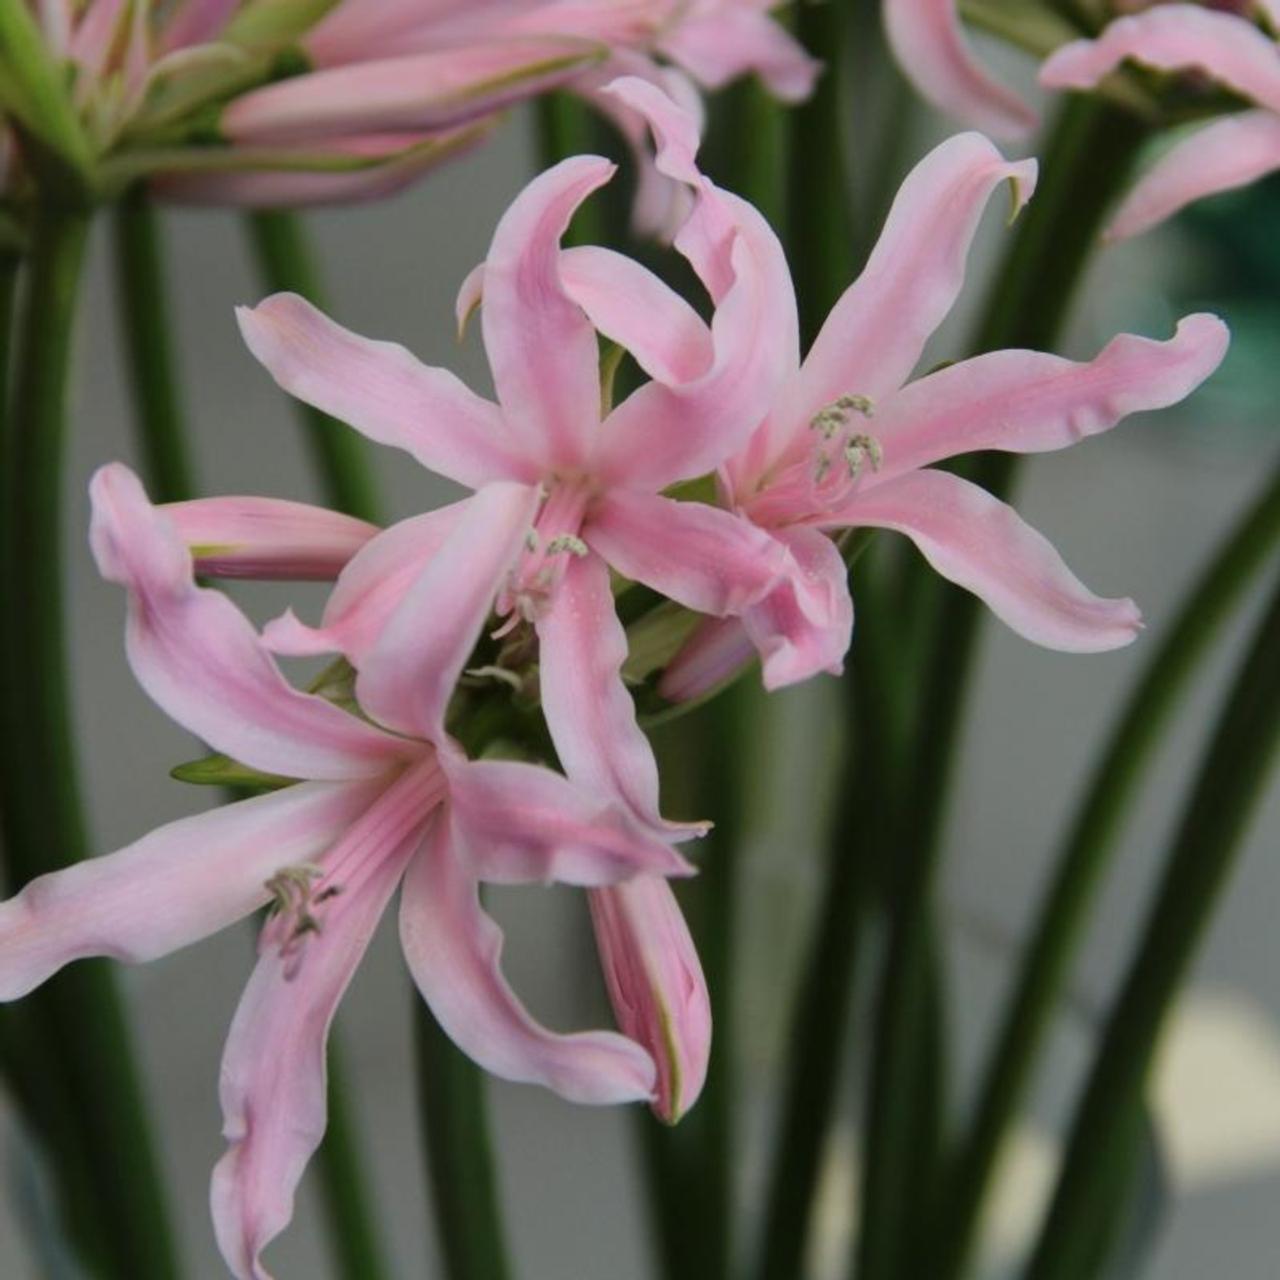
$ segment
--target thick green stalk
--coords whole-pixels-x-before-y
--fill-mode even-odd
[[[917,1010],[926,991],[931,907],[947,798],[981,615],[977,598],[955,588],[944,590],[925,667],[915,725],[916,763],[896,843],[901,862],[892,901],[888,950],[878,995],[872,1077],[867,1103],[864,1213],[856,1263],[859,1280],[882,1280],[909,1273],[922,1242],[918,1211],[922,1193],[918,1160],[908,1138],[923,1101],[902,1083],[911,1078],[936,1080],[933,1070],[913,1077],[914,1060],[934,1037],[926,1033]],[[1055,342],[1110,200],[1122,184],[1146,130],[1137,121],[1099,102],[1079,97],[1067,103],[1046,153],[1042,181],[1003,264],[977,341],[979,351],[1015,346],[1048,348]],[[1013,455],[988,455],[972,471],[973,478],[998,496],[1010,488],[1015,470]]]
[[[377,523],[380,503],[362,440],[352,429],[316,409],[297,402],[297,412],[306,434],[328,505],[351,515]],[[267,211],[250,214],[245,220],[263,284],[270,291],[296,292],[318,306],[324,306],[318,275],[302,224],[295,214],[282,211]]]
[[[116,290],[135,405],[135,418],[145,474],[152,499],[157,502],[181,501],[195,496],[196,489],[176,371],[172,320],[166,295],[161,224],[144,186],[138,185],[125,194],[113,211],[118,278]]]
[[[0,773],[7,872],[14,885],[82,859],[89,853],[81,812],[68,683],[61,582],[66,388],[75,305],[88,228],[88,215],[44,207],[36,219],[11,405],[0,446],[6,478],[0,545],[0,598],[21,603],[5,620],[0,661]],[[60,974],[28,1000],[51,1069],[57,1073],[92,1179],[98,1216],[108,1252],[104,1274],[139,1280],[176,1277],[178,1265],[127,1028],[111,973],[104,962],[84,962]]]
[[[1175,837],[1153,903],[1120,994],[1110,1013],[1082,1100],[1077,1110],[1055,1194],[1026,1274],[1029,1280],[1081,1280],[1094,1236],[1093,1227],[1133,1159],[1132,1121],[1166,1019],[1239,853],[1250,816],[1263,796],[1280,737],[1280,574],[1268,606],[1226,700]]]
[[[953,1168],[939,1226],[933,1275],[943,1280],[963,1274],[979,1225],[979,1211],[997,1163],[1003,1137],[1024,1096],[1034,1062],[1059,1003],[1067,974],[1129,805],[1194,674],[1250,584],[1280,545],[1280,469],[1222,544],[1193,586],[1121,715],[1079,807],[1040,909],[982,1085],[974,1117]]]
[[[510,1274],[491,1142],[483,1072],[447,1038],[420,998],[415,995],[414,1016],[418,1054],[418,1074],[425,1149],[440,1247],[449,1280],[504,1280]]]

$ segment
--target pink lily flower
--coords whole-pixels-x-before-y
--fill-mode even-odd
[[[994,189],[1009,180],[1019,207],[1035,189],[1035,161],[1009,162],[981,135],[965,133],[942,143],[905,180],[866,268],[836,304],[802,364],[797,354],[768,408],[748,444],[719,470],[725,505],[772,535],[785,555],[783,577],[767,595],[732,618],[706,623],[668,670],[660,689],[675,701],[698,695],[727,677],[758,650],[766,686],[773,689],[825,671],[839,672],[854,619],[844,562],[829,534],[856,528],[889,528],[908,535],[939,573],[978,595],[1005,623],[1033,642],[1068,651],[1103,651],[1132,641],[1141,623],[1133,601],[1100,599],[1077,580],[1045,538],[981,488],[929,464],[977,450],[1039,452],[1061,448],[1109,428],[1130,412],[1166,407],[1188,396],[1220,363],[1228,342],[1227,328],[1213,315],[1189,315],[1166,343],[1122,334],[1091,361],[1081,363],[1031,351],[1000,351],[976,357],[908,382],[930,336],[950,310],[963,284],[965,262],[982,210]],[[658,142],[658,163],[670,174],[690,171],[698,138],[686,115],[640,82],[616,86],[650,115]],[[775,327],[794,324],[795,308],[788,277],[769,273],[781,290],[769,312]],[[796,336],[788,332],[783,345],[796,353]]]
[[[1247,185],[1280,167],[1280,46],[1245,14],[1207,9],[1191,4],[1166,4],[1110,23],[1096,40],[1080,40],[1061,47],[1041,66],[1040,82],[1050,88],[1082,90],[1093,88],[1127,59],[1166,72],[1195,72],[1208,77],[1257,104],[1254,109],[1230,115],[1195,132],[1172,147],[1141,178],[1122,203],[1106,231],[1109,239],[1125,239],[1151,228],[1199,198]],[[1264,9],[1273,32],[1280,32],[1280,5],[1273,2]]]
[[[366,719],[288,685],[251,625],[224,595],[196,586],[177,522],[150,504],[133,474],[116,463],[94,477],[92,543],[102,573],[129,590],[128,654],[140,683],[166,712],[216,748],[259,770],[304,780],[276,792],[171,823],[117,852],[38,879],[0,906],[0,999],[16,1000],[73,959],[94,955],[141,962],[178,950],[271,904],[256,968],[235,1016],[222,1064],[221,1097],[229,1148],[213,1173],[212,1208],[219,1246],[240,1280],[267,1280],[260,1252],[289,1222],[296,1185],[324,1130],[325,1042],[331,1018],[381,914],[401,881],[400,930],[410,972],[443,1027],[479,1064],[508,1079],[543,1084],[575,1102],[612,1103],[655,1096],[655,1063],[642,1045],[610,1031],[557,1035],[535,1023],[500,971],[501,934],[478,900],[479,882],[561,881],[588,886],[688,872],[687,863],[619,806],[540,767],[504,761],[469,762],[444,730],[445,706],[493,602],[493,588],[518,556],[535,511],[536,492],[518,483],[493,484],[472,501],[428,567],[413,582],[364,662],[354,689]]]

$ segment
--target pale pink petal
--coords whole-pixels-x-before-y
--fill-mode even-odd
[[[717,615],[737,613],[760,600],[778,581],[788,561],[785,546],[743,517],[699,502],[680,502],[658,495],[618,489],[603,496],[594,506],[582,533],[584,538],[619,574],[648,586],[695,611]]]
[[[105,69],[121,33],[121,24],[127,16],[126,0],[90,0],[75,27],[67,52],[69,58],[78,67],[77,98],[83,100],[92,92]]]
[[[468,762],[444,751],[440,760],[449,779],[451,809],[459,852],[475,877],[493,883],[554,882],[587,885],[610,884],[642,872],[658,875],[689,875],[693,868],[666,843],[653,838],[618,805],[575,786],[547,768],[511,761]]]
[[[675,1123],[696,1101],[704,1084],[710,1055],[712,1031],[710,999],[696,948],[668,882],[645,875],[620,886],[590,890],[588,897],[606,985],[620,1030],[648,1049],[657,1066],[658,1080],[653,1109],[664,1122]]]
[[[498,18],[505,17],[508,10],[526,8],[529,0],[347,0],[332,7],[306,35],[302,46],[316,66],[331,66],[462,43],[473,43],[478,37],[496,34]],[[565,28],[551,34],[563,34]]]
[[[170,50],[213,40],[220,34],[237,10],[240,0],[184,0],[171,9],[162,31],[160,44],[163,49]]]
[[[908,473],[860,496],[849,517],[861,525],[894,529],[909,536],[937,572],[977,595],[1005,623],[1027,639],[1050,648],[1073,652],[1096,652],[1128,645],[1142,628],[1139,612],[1131,599],[1104,599],[1090,592],[1068,568],[1046,538],[1023,521],[1013,509],[968,481],[944,472],[929,470]]]
[[[567,36],[499,40],[342,66],[292,77],[239,96],[223,111],[219,121],[220,133],[232,142],[290,143],[358,133],[436,129],[463,123],[554,87],[598,59],[603,51],[597,45]]]
[[[837,546],[825,535],[799,526],[774,530],[774,536],[790,551],[789,570],[783,583],[742,615],[746,632],[760,654],[764,687],[772,691],[796,683],[822,672],[839,675],[850,644],[853,625],[853,607],[847,583],[847,568]]]
[[[470,500],[466,499],[392,525],[365,544],[340,574],[326,604],[320,628],[307,627],[289,610],[263,628],[263,642],[275,653],[298,655],[342,653],[358,668],[405,595],[458,524]]]
[[[778,22],[763,13],[752,12],[741,6],[720,6],[704,16],[678,20],[662,36],[657,47],[707,88],[715,90],[748,73],[755,72],[774,96],[789,103],[807,99],[822,68]]]
[[[494,382],[509,428],[530,455],[541,457],[547,469],[581,468],[591,436],[598,430],[600,402],[599,359],[596,333],[580,306],[567,294],[559,274],[560,240],[578,205],[613,176],[616,167],[600,157],[580,156],[567,159],[533,180],[520,194],[500,220],[485,261],[482,332]]]
[[[1230,334],[1220,318],[1199,312],[1181,320],[1173,337],[1163,342],[1126,334],[1118,335],[1090,362],[1075,362],[1050,354],[1019,350],[996,351],[947,367],[913,383],[888,400],[869,425],[883,447],[880,470],[863,475],[862,490],[871,491],[901,474],[948,457],[983,450],[1031,453],[1060,449],[1107,430],[1130,413],[1167,407],[1184,399],[1219,366],[1227,350]],[[856,492],[850,501],[855,509],[861,498]]]
[[[702,699],[735,676],[756,657],[756,649],[739,618],[708,618],[701,621],[666,668],[657,686],[659,694],[669,702],[678,703]]]
[[[243,918],[268,900],[265,882],[282,866],[314,861],[376,798],[381,782],[304,783],[167,824],[114,853],[91,859],[31,881],[18,895],[0,904],[0,1001],[20,998],[74,959],[101,955],[128,962],[146,962],[191,944]]]
[[[198,499],[166,504],[159,508],[172,522],[194,559],[197,573],[211,576],[303,580],[334,580],[355,554],[378,533],[377,526],[344,514],[300,502],[251,496]]]
[[[270,1280],[259,1254],[292,1219],[295,1192],[308,1161],[322,1139],[326,1124],[326,1041],[334,1013],[417,844],[414,838],[377,860],[364,877],[327,903],[322,930],[307,941],[305,958],[295,972],[294,960],[272,945],[265,946],[237,1010],[223,1056],[219,1089],[228,1149],[213,1171],[211,1205],[219,1249],[237,1280]]]
[[[458,678],[491,611],[496,594],[525,545],[541,495],[537,488],[504,483],[488,486],[470,498],[454,530],[405,595],[361,665],[357,685],[357,697],[364,711],[390,728],[437,742],[441,741],[446,709]]]
[[[606,563],[594,554],[571,560],[550,607],[539,620],[541,694],[546,720],[564,770],[575,783],[604,797],[616,797],[649,829],[676,835],[699,834],[705,827],[675,828],[660,818],[658,773],[651,746],[637,724],[634,705],[619,673],[627,655],[626,635],[615,612]]]
[[[1264,109],[1229,116],[1198,131],[1169,149],[1138,181],[1123,201],[1108,227],[1106,237],[1117,241],[1145,232],[1200,198],[1244,186],[1280,168],[1280,116]]]
[[[291,777],[332,781],[381,773],[405,755],[408,745],[319,698],[294,690],[282,676],[248,620],[223,593],[195,586],[191,557],[172,522],[150,505],[136,477],[119,463],[97,471],[90,488],[93,506],[90,540],[102,575],[128,588],[129,604],[126,644],[130,663],[142,687],[170,716],[217,749],[254,768]]]
[[[335,323],[299,295],[275,294],[252,308],[237,308],[240,329],[250,350],[282,388],[298,398],[347,423],[374,441],[406,450],[425,467],[473,488],[495,479],[527,478],[532,474],[506,430],[497,407],[473,393],[446,369],[423,365],[399,344],[365,339]]]
[[[1280,55],[1275,40],[1236,15],[1189,4],[1161,4],[1139,14],[1114,20],[1096,40],[1079,40],[1058,48],[1041,67],[1040,80],[1047,88],[1084,90],[1091,88],[1128,59],[1165,71],[1198,70],[1272,111],[1280,111]]]
[[[811,418],[845,393],[863,395],[875,402],[899,388],[915,367],[929,338],[950,311],[963,286],[970,247],[990,195],[1006,180],[1013,186],[1015,209],[1028,199],[1035,188],[1036,161],[1007,162],[987,139],[971,133],[954,136],[938,146],[916,165],[901,186],[867,266],[834,306],[809,352],[800,373],[752,445],[751,471],[770,464],[784,448],[808,448]]]
[[[402,945],[413,978],[442,1028],[460,1048],[485,1069],[507,1080],[544,1085],[572,1102],[606,1104],[650,1099],[655,1088],[655,1066],[643,1047],[610,1031],[556,1035],[535,1022],[510,988],[499,967],[503,940],[499,926],[480,908],[477,880],[453,849],[447,823],[441,820],[407,873],[401,898],[400,925]]]
[[[882,11],[886,36],[899,66],[918,92],[937,109],[999,138],[1014,139],[1027,135],[1037,125],[1037,114],[1017,95],[987,75],[974,59],[962,32],[954,0],[883,0]]]

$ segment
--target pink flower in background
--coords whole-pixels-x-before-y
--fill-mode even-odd
[[[970,243],[991,191],[1010,180],[1020,205],[1035,187],[1035,161],[1007,162],[984,137],[968,133],[945,142],[918,164],[903,184],[867,266],[834,308],[802,364],[797,356],[769,407],[753,406],[758,427],[748,444],[719,471],[726,506],[770,533],[785,554],[783,578],[766,597],[728,619],[704,624],[666,673],[663,691],[676,701],[697,695],[727,677],[757,649],[763,660],[766,687],[777,688],[825,670],[839,671],[854,622],[843,559],[827,534],[853,528],[889,528],[909,536],[938,572],[979,595],[1001,619],[1030,640],[1057,649],[1095,652],[1126,644],[1136,635],[1140,617],[1131,600],[1102,600],[1083,587],[1047,541],[1006,506],[966,480],[930,467],[931,463],[978,450],[1037,452],[1061,448],[1108,428],[1130,412],[1168,406],[1184,398],[1218,366],[1227,346],[1227,328],[1212,315],[1188,316],[1167,343],[1122,335],[1086,364],[1031,351],[993,351],[908,382],[929,338],[959,296]],[[690,171],[697,139],[686,115],[639,83],[618,88],[650,114],[659,143],[658,163],[673,175]],[[767,276],[780,291],[769,310],[772,327],[794,326],[795,306],[786,275]],[[799,344],[790,331],[781,344],[796,353]]]
[[[1190,72],[1206,76],[1256,104],[1257,108],[1228,116],[1192,133],[1163,155],[1128,194],[1108,227],[1107,236],[1118,239],[1136,235],[1165,220],[1195,199],[1246,185],[1280,168],[1280,45],[1247,17],[1188,4],[1166,4],[1111,23],[1096,40],[1080,40],[1059,48],[1042,66],[1039,80],[1049,88],[1090,90],[1127,60],[1167,72]],[[1273,29],[1280,31],[1280,5],[1271,4],[1266,11]]]
[[[656,1064],[642,1045],[612,1032],[555,1035],[536,1024],[516,998],[500,971],[501,934],[478,900],[479,882],[564,882],[598,887],[643,873],[647,885],[688,865],[621,807],[545,769],[511,761],[468,762],[443,728],[446,705],[491,606],[495,587],[519,554],[535,511],[536,492],[521,484],[494,484],[472,500],[428,566],[415,576],[362,665],[354,690],[367,720],[287,684],[247,619],[222,594],[198,587],[176,521],[150,505],[133,474],[117,463],[94,478],[92,543],[102,573],[129,590],[128,654],[140,683],[166,712],[210,744],[257,770],[307,781],[164,826],[123,850],[35,880],[0,907],[0,1000],[18,999],[74,958],[98,955],[143,962],[188,945],[271,904],[258,963],[232,1024],[222,1066],[221,1095],[229,1148],[213,1175],[212,1204],[219,1245],[238,1278],[266,1277],[258,1254],[291,1218],[295,1186],[325,1127],[325,1042],[331,1018],[382,912],[403,879],[399,928],[410,971],[441,1025],[479,1064],[509,1079],[540,1083],[577,1102],[608,1103],[656,1097]],[[243,513],[233,500],[229,525],[242,528]],[[217,509],[206,503],[204,526],[216,525]]]

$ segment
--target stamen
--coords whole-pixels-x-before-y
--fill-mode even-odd
[[[323,932],[322,921],[313,910],[343,893],[342,885],[329,885],[318,892],[314,892],[314,883],[325,875],[323,869],[310,862],[282,867],[264,885],[272,895],[268,925],[274,937],[279,936],[278,954],[285,961],[284,978],[290,981],[296,976],[301,964],[303,945],[309,936]]]
[[[883,450],[878,440],[872,436],[860,433],[850,437],[844,445],[843,452],[851,481],[856,480],[861,472],[864,459],[869,457],[873,471],[879,471],[883,461]]]
[[[566,552],[578,558],[585,557],[588,553],[588,548],[586,544],[579,536],[569,533],[561,533],[550,540],[547,545],[547,554],[550,555]]]

